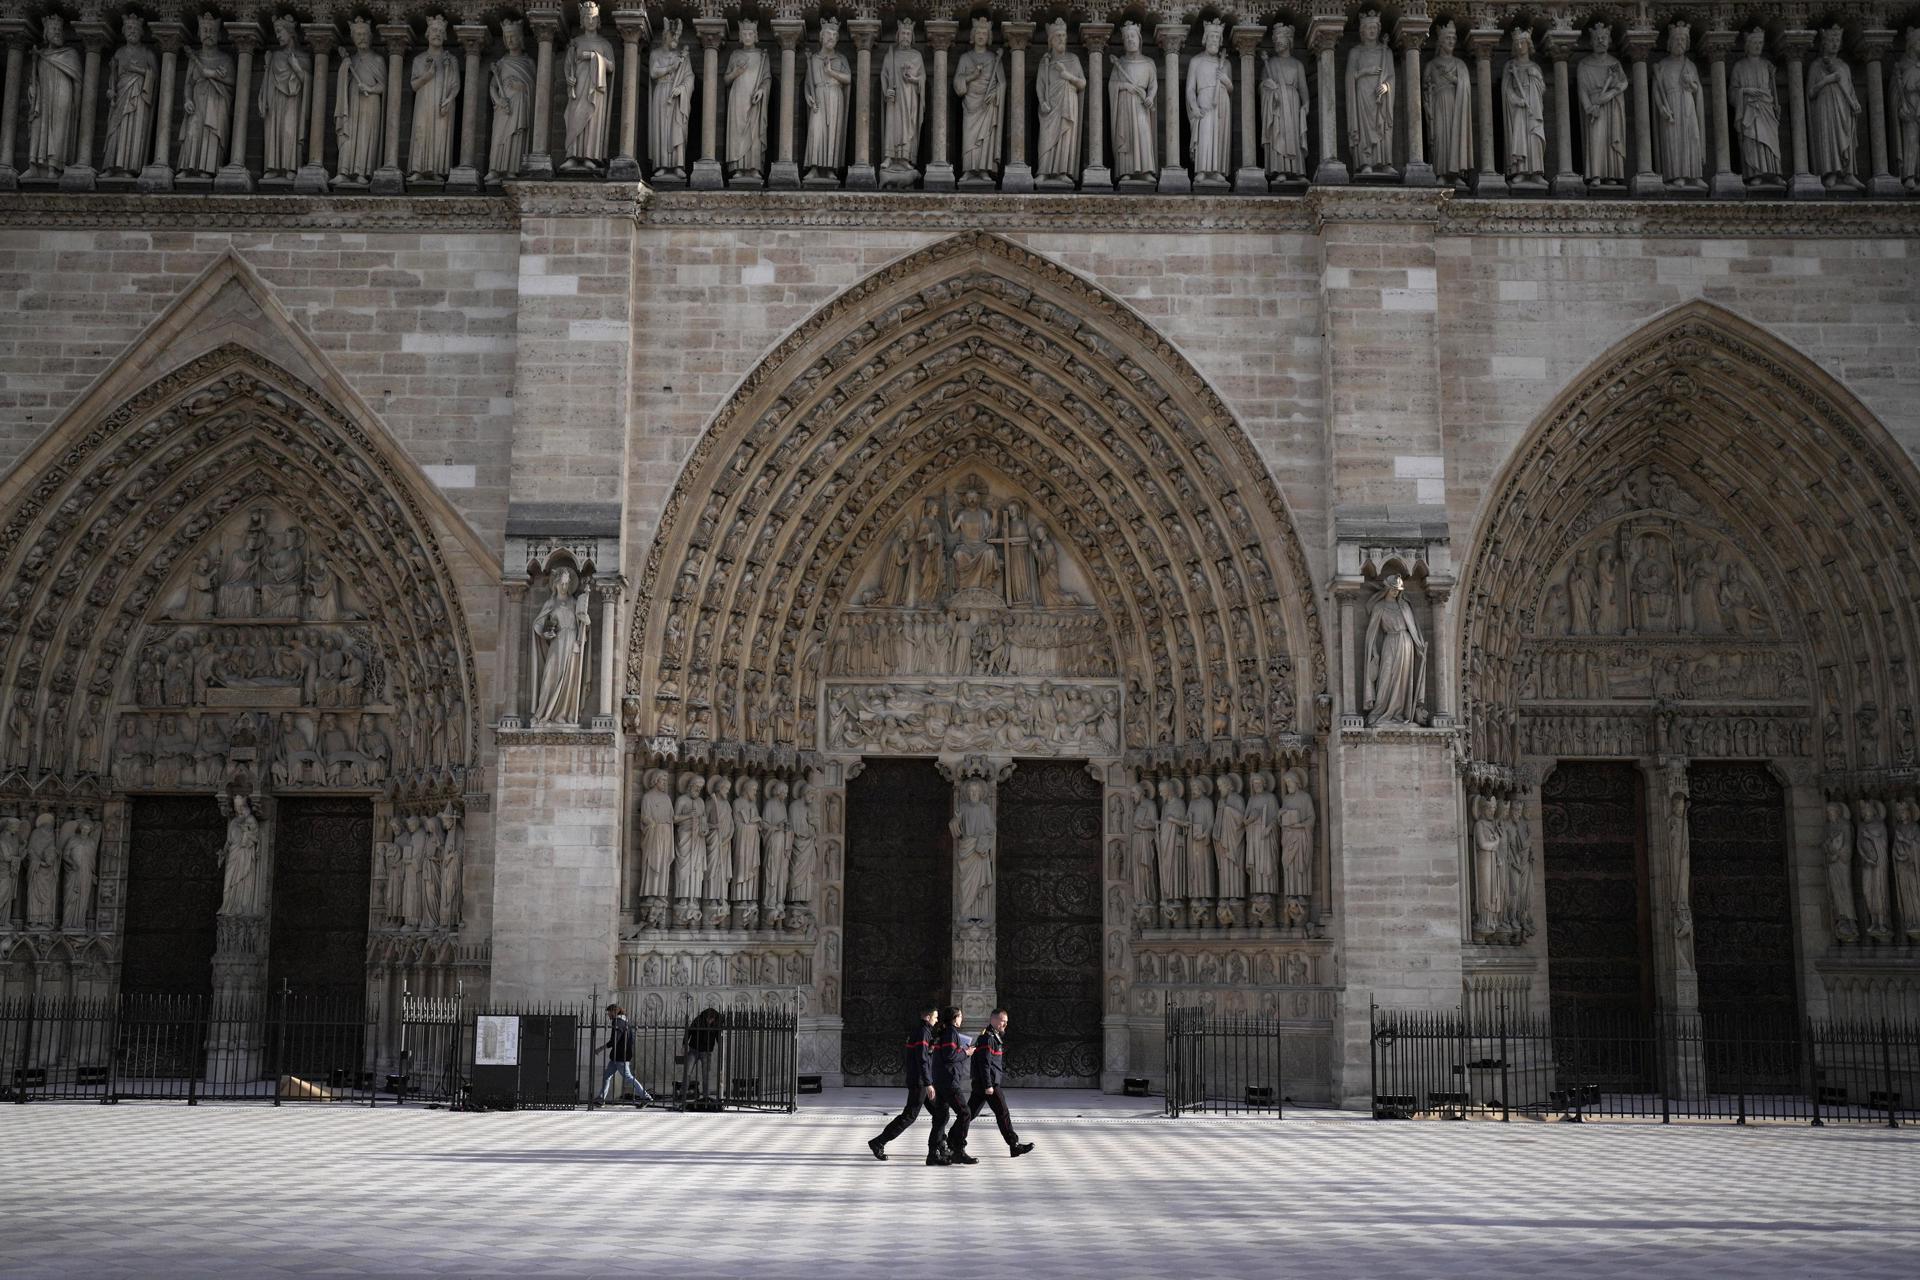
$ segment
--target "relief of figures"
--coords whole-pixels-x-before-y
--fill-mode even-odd
[[[1592,538],[1574,551],[1543,594],[1535,629],[1544,636],[1613,637],[1682,635],[1760,640],[1776,634],[1769,613],[1742,557],[1720,537],[1692,536],[1676,521],[1630,520]]]
[[[878,565],[868,573],[870,584],[855,596],[860,606],[873,608],[1010,607],[1017,609],[1083,609],[1090,606],[1080,588],[1085,576],[1062,552],[1050,526],[1016,497],[996,502],[983,478],[970,474],[953,493],[924,498],[917,515],[905,516],[886,542]]]
[[[1709,645],[1670,640],[1641,643],[1574,641],[1538,641],[1522,647],[1520,687],[1521,697],[1577,701],[1659,698],[1684,700],[1771,699],[1804,699],[1809,687],[1803,655],[1796,646],[1763,642],[1751,643],[1725,641]]]
[[[930,681],[924,684],[837,685],[829,689],[827,700],[827,743],[828,749],[877,752],[940,751],[1044,751],[1051,754],[1113,755],[1119,753],[1120,690],[1116,687],[1089,688],[1065,685]]]

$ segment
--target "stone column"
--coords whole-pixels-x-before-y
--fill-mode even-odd
[[[1344,31],[1346,23],[1344,13],[1336,12],[1331,14],[1315,13],[1308,25],[1308,46],[1316,55],[1318,67],[1316,79],[1319,156],[1312,180],[1315,185],[1338,185],[1350,182],[1348,169],[1340,159],[1339,144],[1338,111],[1341,97],[1336,62],[1336,46]]]
[[[1003,22],[999,23],[1003,38],[1011,52],[1009,93],[1007,103],[1007,158],[1002,172],[1001,189],[1007,192],[1025,193],[1034,191],[1034,178],[1027,156],[1027,96],[1026,53],[1036,25],[1029,21]]]
[[[1149,1059],[1150,1042],[1141,1046],[1143,1053],[1134,1053],[1134,1028],[1131,1016],[1133,905],[1129,844],[1133,778],[1118,759],[1092,759],[1086,764],[1087,772],[1103,787],[1102,814],[1103,913],[1105,942],[1102,976],[1103,1036],[1101,1087],[1106,1092],[1120,1092],[1126,1075],[1146,1075],[1140,1066]],[[1162,1015],[1142,1019],[1141,1033],[1155,1038],[1165,1036]]]
[[[20,17],[0,17],[0,39],[5,41],[7,48],[4,84],[0,84],[0,142],[0,191],[18,190],[18,174],[14,161],[26,53],[31,43],[25,19]],[[179,38],[177,34],[164,64],[170,74]],[[162,147],[166,136],[167,106],[160,105]],[[162,24],[157,23],[153,25],[156,33]],[[178,31],[176,24],[167,24]]]
[[[376,29],[388,54],[388,75],[385,99],[385,144],[381,164],[372,175],[370,188],[371,194],[400,194],[404,192],[404,171],[400,154],[403,99],[406,82],[405,54],[410,43],[411,29],[404,23],[382,25]]]
[[[1571,106],[1570,61],[1580,38],[1579,32],[1570,28],[1556,26],[1549,29],[1545,38],[1545,50],[1553,64],[1554,110],[1556,136],[1555,171],[1551,179],[1551,194],[1555,199],[1581,198],[1587,194],[1583,176],[1574,170],[1572,156],[1574,125]]]
[[[74,162],[61,173],[59,188],[66,191],[92,191],[96,186],[95,137],[98,107],[101,99],[100,80],[102,53],[111,41],[110,27],[103,21],[93,18],[74,22],[73,30],[84,46],[84,64],[78,142]]]
[[[329,178],[325,165],[326,140],[332,131],[328,105],[332,82],[329,70],[330,55],[337,43],[338,31],[330,21],[303,24],[302,30],[313,52],[313,75],[307,161],[295,174],[294,191],[300,194],[325,194],[329,186]]]
[[[1105,133],[1106,99],[1104,85],[1104,54],[1113,28],[1109,21],[1080,23],[1079,34],[1086,57],[1088,82],[1085,111],[1087,128],[1086,139],[1086,160],[1081,182],[1082,191],[1110,191],[1113,184],[1112,174],[1106,163]]]
[[[1629,29],[1624,46],[1631,61],[1631,88],[1633,96],[1633,125],[1635,144],[1635,171],[1629,182],[1630,195],[1642,198],[1659,198],[1666,194],[1665,183],[1654,163],[1652,146],[1651,111],[1647,63],[1657,41],[1657,34],[1653,29]]]
[[[1887,131],[1887,117],[1882,63],[1893,44],[1894,34],[1891,30],[1873,29],[1861,32],[1857,43],[1858,51],[1865,64],[1867,87],[1866,105],[1872,169],[1868,184],[1868,195],[1875,197],[1897,197],[1905,194],[1901,181],[1891,173]]]
[[[1165,22],[1155,26],[1155,39],[1165,55],[1160,87],[1160,103],[1164,134],[1158,188],[1159,193],[1189,193],[1192,189],[1191,179],[1184,162],[1181,149],[1181,126],[1184,104],[1181,88],[1180,55],[1189,29],[1182,23]]]
[[[593,642],[596,647],[593,657],[595,668],[594,686],[597,693],[597,703],[591,708],[590,729],[612,733],[616,728],[616,678],[619,657],[624,651],[625,616],[623,606],[626,577],[616,573],[596,574],[592,584],[594,596],[600,604],[600,617],[595,620]]]
[[[845,186],[848,190],[875,190],[879,185],[872,159],[872,103],[873,93],[872,50],[881,25],[877,18],[862,17],[849,20],[847,29],[855,45],[854,74],[853,135]]]
[[[609,162],[608,180],[634,182],[642,179],[642,169],[639,160],[639,117],[642,86],[647,80],[641,58],[640,43],[649,34],[649,19],[646,10],[621,9],[613,13],[613,22],[623,44],[621,111],[618,152]]]
[[[997,942],[994,891],[989,889],[983,902],[971,904],[963,901],[963,864],[956,835],[953,874],[953,924],[951,1001],[976,1020],[993,1008],[997,998],[995,960]],[[1014,763],[1004,758],[973,755],[962,757],[942,757],[937,767],[954,785],[954,823],[961,821],[963,807],[971,804],[969,792],[979,787],[994,823],[995,833],[988,855],[997,869],[998,845],[997,784],[1013,774]],[[998,885],[997,870],[992,880]]]
[[[495,722],[497,728],[509,730],[524,728],[528,716],[523,703],[522,659],[525,647],[515,643],[502,643],[497,651],[495,683],[499,712]],[[509,578],[501,583],[500,635],[518,637],[527,634],[526,600],[529,589],[527,580]]]
[[[1746,194],[1745,185],[1731,167],[1732,141],[1731,137],[1732,125],[1728,107],[1726,59],[1735,44],[1735,33],[1727,28],[1707,31],[1702,43],[1710,65],[1710,97],[1709,123],[1712,128],[1713,162],[1709,194],[1714,198],[1743,198]]]
[[[797,47],[805,32],[804,20],[797,18],[774,18],[771,25],[780,47],[779,111],[777,157],[769,167],[768,188],[773,189],[797,189],[801,183],[795,148],[796,141]]]
[[[551,110],[553,90],[553,68],[555,40],[561,28],[562,16],[558,9],[542,9],[527,13],[527,21],[537,40],[536,71],[531,136],[520,176],[530,179],[551,179],[555,173],[552,146]]]
[[[1268,191],[1266,175],[1259,154],[1260,135],[1258,106],[1259,80],[1255,55],[1266,29],[1258,24],[1241,23],[1234,27],[1231,34],[1239,58],[1237,91],[1239,98],[1239,121],[1241,136],[1241,162],[1233,177],[1233,188],[1236,194],[1260,194]]]
[[[449,172],[444,189],[447,194],[478,193],[482,185],[482,171],[478,168],[479,123],[486,90],[481,61],[491,34],[484,24],[463,24],[455,26],[453,34],[464,52],[459,158],[458,164]]]
[[[214,191],[226,193],[244,193],[253,191],[253,180],[248,164],[247,150],[250,124],[255,108],[252,81],[254,52],[262,37],[258,22],[246,20],[226,22],[227,33],[233,45],[236,68],[235,91],[230,124],[230,152],[228,162],[215,175]],[[391,85],[399,83],[393,68],[399,66],[398,56],[389,56],[389,160],[394,162],[393,149],[399,95],[391,90]]]
[[[931,114],[931,141],[928,160],[922,180],[923,189],[930,192],[951,192],[956,190],[956,174],[952,163],[949,136],[949,124],[952,89],[949,78],[949,51],[958,29],[958,22],[952,19],[930,19],[923,25],[932,57],[929,91]]]
[[[689,187],[696,190],[720,190],[725,186],[724,169],[718,157],[721,89],[719,51],[727,29],[727,20],[714,16],[695,18],[694,23],[703,51],[700,94],[701,151],[690,172]]]
[[[1494,89],[1491,59],[1504,34],[1496,29],[1474,29],[1466,36],[1474,58],[1474,73],[1476,108],[1476,147],[1479,163],[1472,182],[1472,192],[1478,196],[1506,196],[1509,188],[1495,147],[1494,120]]]
[[[821,942],[818,967],[819,1015],[814,1024],[813,1039],[817,1056],[816,1067],[828,1087],[841,1085],[842,991],[844,987],[844,895],[847,784],[862,771],[863,762],[856,758],[825,760],[808,775],[813,792],[819,879],[818,925]],[[803,1031],[802,1068],[805,1072],[807,1048]]]
[[[1451,585],[1436,583],[1440,566],[1430,565],[1426,595],[1432,612],[1427,663],[1428,698],[1432,725],[1436,728],[1451,728],[1455,722],[1454,670],[1450,654],[1450,640],[1452,633]],[[1443,543],[1433,549],[1441,555],[1449,554]]]
[[[1804,59],[1814,46],[1815,36],[1811,30],[1790,30],[1783,33],[1777,46],[1785,58],[1791,117],[1791,175],[1788,195],[1792,198],[1821,198],[1827,194],[1820,176],[1809,173],[1809,160]]]
[[[1403,52],[1402,80],[1407,138],[1407,160],[1403,177],[1404,185],[1412,187],[1433,187],[1439,185],[1439,179],[1424,155],[1425,129],[1423,115],[1423,88],[1420,50],[1430,31],[1431,19],[1423,14],[1403,17],[1396,23],[1393,34],[1395,42]]]

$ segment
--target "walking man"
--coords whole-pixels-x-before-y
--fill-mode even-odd
[[[617,1077],[623,1077],[633,1092],[635,1107],[643,1109],[654,1100],[634,1074],[631,1067],[635,1039],[632,1024],[619,1003],[609,1003],[605,1010],[610,1020],[610,1035],[608,1041],[598,1047],[609,1055],[598,1099],[592,1104],[597,1107],[606,1103],[609,1089]]]
[[[903,1109],[877,1137],[869,1140],[868,1146],[876,1159],[886,1161],[885,1146],[909,1128],[920,1116],[923,1104],[931,1104],[936,1096],[932,1074],[932,1039],[938,1014],[937,1006],[928,1003],[908,1031],[902,1051],[902,1069],[906,1078],[907,1096]]]
[[[971,1063],[972,1089],[967,1108],[969,1119],[977,1117],[984,1106],[992,1109],[1000,1134],[1009,1146],[1010,1156],[1016,1158],[1033,1150],[1034,1144],[1021,1142],[1012,1124],[1004,1096],[1004,1038],[1009,1019],[1006,1009],[996,1009],[990,1016],[986,1027],[977,1039]]]
[[[927,1165],[956,1164],[969,1165],[979,1163],[966,1149],[970,1116],[967,1106],[970,1072],[969,1060],[974,1052],[973,1038],[960,1031],[963,1015],[959,1007],[947,1007],[933,1037],[933,1079],[935,1091],[931,1106],[932,1120],[929,1136]]]

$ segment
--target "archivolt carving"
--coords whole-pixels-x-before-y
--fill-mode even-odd
[[[1517,703],[1536,697],[1590,699],[1813,698],[1818,752],[1829,771],[1879,768],[1914,758],[1914,660],[1920,623],[1904,568],[1920,530],[1913,468],[1870,415],[1803,358],[1716,307],[1695,303],[1655,322],[1599,362],[1536,427],[1490,499],[1463,584],[1462,694],[1477,760],[1513,762],[1522,745],[1515,730]],[[1596,560],[1602,543],[1614,548],[1605,572]],[[1646,570],[1636,586],[1631,557],[1644,557]],[[1744,551],[1746,565],[1731,564],[1724,549]]]
[[[815,745],[818,688],[839,610],[872,604],[869,568],[928,494],[955,489],[971,472],[989,470],[1028,500],[1075,565],[1083,567],[1128,685],[1127,740],[1134,746],[1304,731],[1294,709],[1327,686],[1325,655],[1304,557],[1276,486],[1228,411],[1180,356],[1120,304],[1062,268],[991,235],[971,234],[938,244],[874,275],[804,324],[751,374],[699,443],[666,507],[639,584],[626,683],[628,727],[658,736]]]
[[[7,700],[6,765],[33,773],[104,774],[111,754],[107,719],[115,705],[216,703],[221,681],[266,687],[279,650],[300,651],[315,670],[287,689],[289,703],[331,705],[341,719],[360,721],[362,701],[391,711],[393,779],[428,790],[453,788],[477,749],[476,684],[468,630],[449,568],[426,516],[375,440],[294,376],[256,354],[231,344],[200,357],[154,383],[101,420],[34,477],[0,527],[0,676]],[[248,537],[289,563],[296,541],[309,586],[279,605],[267,585],[240,606],[180,607],[207,588],[195,571],[215,563],[214,543]],[[136,679],[137,660],[166,638],[190,652],[214,655],[171,699],[163,682]],[[163,618],[221,618],[187,630]],[[246,732],[257,732],[262,715],[248,703]],[[216,643],[201,633],[238,620]],[[231,656],[243,639],[249,647],[246,663]],[[370,616],[362,622],[344,602],[354,602]],[[303,698],[300,683],[317,687],[316,699]]]

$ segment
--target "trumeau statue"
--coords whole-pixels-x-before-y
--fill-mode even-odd
[[[1836,25],[1821,31],[1820,52],[1808,68],[1806,86],[1809,163],[1828,188],[1858,189],[1856,143],[1862,107],[1854,87],[1852,67],[1839,55],[1844,31]]]
[[[531,137],[533,102],[536,80],[536,69],[533,59],[525,54],[524,26],[518,19],[507,19],[501,23],[501,33],[506,52],[493,62],[489,75],[489,100],[493,110],[486,182],[497,183],[518,175],[523,165]]]
[[[960,144],[962,177],[977,180],[991,180],[1000,168],[1007,81],[1000,51],[991,49],[992,23],[987,17],[975,17],[971,29],[971,47],[957,59],[953,76],[953,92],[963,100]]]
[[[683,26],[678,18],[666,20],[662,38],[655,43],[649,58],[649,74],[651,83],[649,121],[649,151],[657,177],[683,178],[687,170],[686,155],[691,102],[694,91],[694,77],[688,53],[682,46]],[[730,143],[733,130],[732,95],[730,90],[728,123]]]
[[[33,51],[33,64],[27,89],[29,177],[40,178],[58,177],[76,158],[79,142],[79,116],[83,82],[83,59],[81,51],[67,43],[65,19],[55,12],[42,17],[43,44]]]
[[[59,862],[54,813],[43,810],[35,819],[25,845],[26,882],[25,921],[29,929],[53,929],[58,922],[59,910],[58,892]]]
[[[1067,27],[1064,19],[1056,19],[1048,28],[1048,47],[1040,62],[1035,89],[1038,111],[1038,145],[1035,168],[1038,178],[1073,181],[1079,173],[1083,105],[1088,80],[1079,56],[1067,49]]]
[[[994,856],[996,833],[991,801],[987,792],[987,782],[980,778],[964,779],[949,826],[954,840],[954,859],[958,883],[956,914],[963,919],[991,919],[993,915]]]
[[[1348,53],[1345,78],[1346,115],[1354,169],[1357,175],[1390,175],[1393,171],[1393,149],[1395,73],[1391,51],[1380,42],[1381,20],[1379,13],[1370,10],[1359,17],[1358,42]]]
[[[592,0],[583,0],[579,7],[580,30],[568,44],[565,57],[565,82],[568,96],[565,112],[565,157],[561,167],[564,171],[597,171],[606,165],[613,112],[613,92],[616,58],[612,44],[599,33],[599,8]]]
[[[337,178],[348,183],[366,183],[380,166],[384,131],[383,109],[387,85],[386,60],[372,50],[372,26],[365,18],[357,18],[349,25],[353,49],[342,57],[337,79],[334,108],[337,155]]]
[[[739,25],[740,46],[730,54],[724,77],[727,88],[726,139],[726,160],[730,176],[755,180],[763,174],[767,147],[768,95],[771,77],[767,52],[758,47],[758,22],[742,21]]]
[[[1842,943],[1858,942],[1860,936],[1853,885],[1853,828],[1847,804],[1842,801],[1829,801],[1825,807],[1825,822],[1821,845],[1825,868],[1830,910],[1835,938]]]
[[[1191,58],[1186,72],[1185,95],[1194,178],[1222,183],[1231,169],[1232,113],[1231,97],[1233,86],[1229,64],[1221,54],[1225,25],[1216,20],[1204,24],[1202,51]]]
[[[818,49],[809,56],[805,85],[805,99],[809,114],[805,156],[806,176],[817,180],[837,180],[839,170],[843,165],[847,131],[847,94],[853,78],[847,59],[836,48],[839,32],[839,22],[824,18],[820,23]]]
[[[1765,55],[1765,30],[1757,27],[1744,36],[1745,56],[1731,67],[1729,88],[1735,132],[1738,136],[1744,179],[1749,184],[1777,181],[1782,174],[1779,122],[1780,118],[1775,65]]]
[[[154,129],[154,110],[158,81],[158,64],[153,50],[144,43],[145,23],[139,14],[127,13],[121,22],[124,42],[115,52],[106,70],[106,136],[101,171],[104,176],[136,177],[148,161]]]
[[[1429,158],[1436,174],[1447,181],[1459,178],[1473,170],[1473,96],[1471,74],[1467,64],[1455,54],[1457,33],[1454,22],[1442,22],[1436,32],[1436,53],[1424,68],[1422,104],[1429,135]]]
[[[61,926],[66,931],[85,931],[92,901],[100,840],[100,827],[96,821],[84,816],[72,823],[61,841],[60,852],[63,875]]]
[[[580,717],[585,686],[587,641],[590,627],[590,590],[582,585],[572,567],[563,563],[552,569],[548,585],[550,594],[537,613],[532,624],[538,667],[533,724],[576,724]]]
[[[212,177],[225,163],[234,105],[235,65],[232,56],[220,49],[221,20],[211,14],[203,14],[199,21],[200,47],[188,54],[176,168],[181,175]]]
[[[1877,943],[1888,943],[1893,937],[1889,883],[1887,809],[1884,803],[1869,799],[1862,799],[1855,802],[1855,854],[1859,880],[1860,923],[1868,939]]]
[[[1626,98],[1629,82],[1625,68],[1609,51],[1612,33],[1607,23],[1597,23],[1589,32],[1591,53],[1580,62],[1577,70],[1578,96],[1583,124],[1585,178],[1590,185],[1623,185],[1627,177]]]
[[[1668,28],[1668,56],[1658,61],[1650,71],[1654,134],[1660,172],[1669,185],[1690,188],[1704,185],[1706,109],[1702,80],[1689,54],[1690,30],[1683,21]]]
[[[1668,893],[1673,919],[1673,931],[1676,938],[1685,939],[1693,935],[1691,907],[1691,853],[1689,819],[1690,790],[1686,763],[1675,760],[1665,765],[1662,771],[1666,803],[1666,853],[1668,865]]]
[[[1404,593],[1404,579],[1397,573],[1389,573],[1383,581],[1382,590],[1370,607],[1363,646],[1365,658],[1365,721],[1368,726],[1417,723],[1425,702],[1425,643]]]
[[[1508,178],[1521,181],[1544,181],[1547,162],[1546,149],[1545,79],[1541,67],[1532,60],[1532,36],[1526,29],[1516,29],[1512,36],[1512,54],[1502,75],[1503,102],[1508,153],[1506,170]]]
[[[1120,180],[1157,178],[1155,116],[1158,91],[1157,73],[1154,60],[1141,52],[1141,29],[1137,23],[1127,22],[1121,27],[1122,53],[1111,66],[1108,89],[1115,176]]]
[[[1261,132],[1267,173],[1276,180],[1299,179],[1307,173],[1309,88],[1304,66],[1292,54],[1295,37],[1293,25],[1281,22],[1272,28],[1273,53],[1266,55],[1260,88]]]
[[[922,129],[927,101],[927,74],[923,56],[913,45],[913,22],[901,17],[896,28],[896,42],[883,59],[880,72],[883,113],[882,143],[883,165],[882,181],[888,185],[909,185],[917,178]]]
[[[427,48],[415,56],[411,66],[410,83],[414,95],[412,125],[407,161],[409,180],[444,180],[453,165],[455,112],[461,93],[461,68],[459,58],[446,48],[447,20],[438,14],[429,17],[426,28]]]
[[[226,840],[220,855],[223,872],[223,892],[220,914],[239,917],[253,917],[262,914],[259,880],[260,874],[260,823],[244,793],[232,796],[225,808],[230,809]]]
[[[275,19],[274,26],[278,46],[266,53],[257,94],[257,107],[262,118],[263,174],[267,177],[292,177],[304,162],[313,74],[311,55],[298,46],[298,27],[292,15],[284,14]]]

